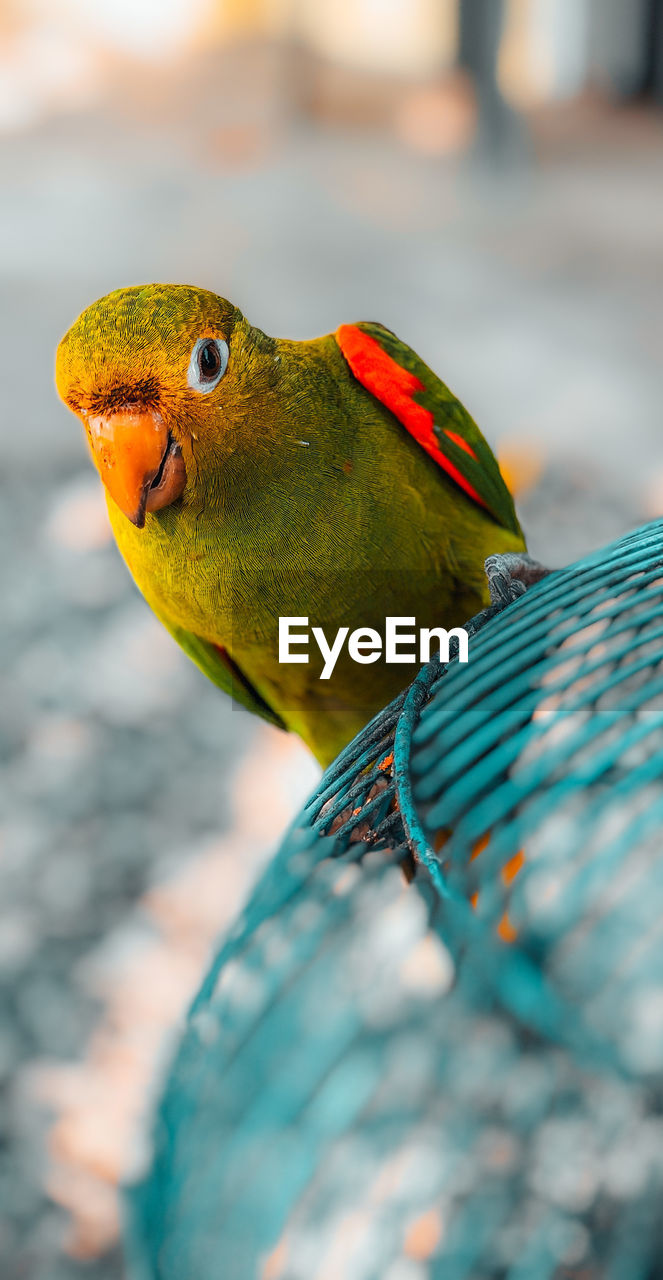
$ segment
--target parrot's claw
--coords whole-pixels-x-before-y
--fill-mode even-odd
[[[494,606],[504,607],[525,593],[526,589],[552,571],[524,553],[509,552],[489,556],[486,560],[484,566],[488,580],[491,603]]]

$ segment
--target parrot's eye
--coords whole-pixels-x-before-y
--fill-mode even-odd
[[[192,352],[187,375],[188,385],[194,390],[201,393],[209,392],[216,387],[226,371],[229,355],[229,349],[227,344],[224,340],[213,338],[206,338],[197,340]]]

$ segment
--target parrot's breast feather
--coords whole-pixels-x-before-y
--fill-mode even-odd
[[[365,322],[355,325],[342,325],[336,332],[336,339],[354,377],[382,404],[391,411],[406,430],[446,474],[469,498],[487,511],[502,526],[516,532],[520,531],[511,496],[500,473],[497,462],[475,423],[461,403],[412,350],[392,333],[378,324]]]

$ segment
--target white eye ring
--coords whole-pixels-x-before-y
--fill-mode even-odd
[[[227,367],[229,356],[228,344],[222,339],[207,337],[197,340],[192,351],[187,374],[187,381],[190,388],[199,393],[204,394],[214,390],[224,375]]]

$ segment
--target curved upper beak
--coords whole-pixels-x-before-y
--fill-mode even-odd
[[[173,441],[159,413],[153,410],[131,407],[106,414],[87,418],[88,434],[95,463],[110,495],[118,507],[137,528],[144,527],[146,511],[154,511],[168,505],[181,495],[186,482],[186,471],[179,446]]]

